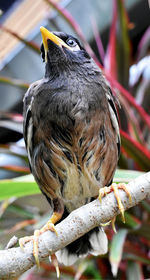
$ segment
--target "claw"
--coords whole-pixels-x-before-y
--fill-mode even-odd
[[[111,186],[113,191],[114,191],[114,194],[116,198],[118,205],[118,207],[121,213],[123,223],[125,223],[124,210],[124,208],[119,195],[118,188],[117,184],[113,183]]]
[[[24,251],[23,242],[22,243],[23,238],[20,238],[19,241],[19,245],[22,250],[23,251]]]
[[[105,223],[100,223],[100,226],[105,227],[110,225],[111,222],[112,226],[113,230],[116,234],[117,232],[115,225],[116,217],[113,218],[113,219]]]
[[[56,230],[55,225],[50,221],[48,221],[46,225],[41,229],[41,233],[45,232],[45,231],[49,230],[53,232],[55,232],[55,233],[58,237],[58,234]]]
[[[117,185],[118,189],[121,189],[125,191],[130,201],[131,202],[132,202],[132,198],[130,193],[128,189],[126,184],[124,183],[120,183]]]
[[[52,253],[51,257],[51,261],[54,266],[56,270],[57,279],[61,278],[60,277],[60,272],[58,263],[57,258],[54,253],[53,255]]]
[[[106,187],[100,188],[99,193],[99,200],[101,204],[101,202],[103,197],[107,195],[108,191],[108,187],[104,186]]]
[[[40,230],[35,230],[34,232],[33,247],[33,253],[37,267],[40,268],[40,264],[38,256],[38,241],[40,233]]]
[[[113,191],[114,191],[114,194],[116,198],[118,205],[118,207],[120,211],[122,218],[123,223],[125,223],[124,211],[124,207],[120,198],[120,196],[118,190],[119,189],[121,189],[125,191],[131,203],[132,199],[131,195],[127,188],[126,184],[122,183],[118,184],[118,185],[114,183],[111,186],[102,188],[99,191],[99,198],[100,202],[102,201],[102,197],[106,196],[109,193]],[[116,232],[115,223],[115,219],[117,218],[113,218],[112,221],[112,227],[114,231],[115,232]],[[108,223],[102,225],[104,225],[104,226],[108,224]]]
[[[112,220],[109,221],[105,223],[101,223],[99,224],[103,227],[110,225],[111,221]]]
[[[114,233],[118,233],[117,232],[115,224],[116,218],[115,216],[111,221],[112,225],[112,230],[113,228]]]
[[[20,248],[24,251],[24,247],[25,243],[29,242],[29,241],[33,240],[33,236],[27,236],[23,238],[20,238],[19,240],[19,244]]]
[[[40,230],[36,230],[34,231],[34,235],[32,236],[27,236],[23,238],[20,238],[19,240],[19,244],[21,249],[24,250],[24,247],[25,243],[26,243],[32,240],[33,242],[33,256],[34,256],[37,267],[40,268],[40,264],[38,256],[38,242],[39,236],[43,233],[48,230],[50,230],[56,233],[57,237],[58,235],[58,234],[53,223],[50,221]]]
[[[24,244],[32,240],[33,242],[33,253],[35,260],[36,263],[39,269],[40,265],[40,264],[38,256],[38,240],[40,235],[45,232],[49,230],[53,232],[58,236],[58,234],[54,225],[57,221],[59,221],[62,215],[60,213],[54,212],[52,216],[45,226],[43,226],[43,228],[39,230],[35,230],[33,236],[28,236],[19,239],[19,244],[22,250],[24,250]],[[57,266],[56,269],[57,274],[59,275]]]

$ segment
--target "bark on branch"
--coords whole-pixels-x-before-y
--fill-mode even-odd
[[[95,227],[110,220],[115,216],[119,214],[119,211],[116,200],[112,192],[102,199],[101,205],[98,199],[74,211],[64,220],[55,227],[58,233],[58,236],[54,233],[50,231],[42,234],[39,239],[39,260],[43,259],[49,255],[64,247],[81,236]],[[0,251],[0,279],[12,279],[18,276],[36,264],[34,258],[32,254],[33,246],[33,242],[27,242],[24,248],[24,251],[19,247]],[[132,202],[130,202],[125,192],[119,189],[120,196],[122,200],[125,210],[130,208],[137,204],[144,199],[148,198],[150,194],[150,171],[132,181],[128,184],[128,188],[131,194]]]

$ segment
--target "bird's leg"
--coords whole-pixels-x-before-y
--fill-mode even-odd
[[[121,189],[125,191],[130,201],[132,201],[131,195],[125,183],[121,183],[119,184],[113,183],[111,186],[102,188],[99,191],[99,199],[101,203],[102,197],[103,197],[112,192],[113,191],[117,201],[119,210],[120,210],[122,218],[122,220],[125,224],[124,210],[124,207],[120,198],[120,196],[118,190],[119,189]],[[112,224],[114,231],[116,231],[115,226],[115,221],[113,218],[112,223]]]
[[[54,199],[56,200],[53,200],[54,207],[54,211],[51,217],[45,225],[39,230],[35,230],[33,236],[27,236],[20,239],[19,242],[20,247],[23,249],[24,244],[32,240],[33,242],[33,253],[37,266],[40,267],[40,265],[38,255],[38,240],[40,235],[45,232],[49,230],[55,232],[57,236],[58,235],[54,225],[60,220],[62,216],[64,211],[64,207],[62,203],[59,199]]]

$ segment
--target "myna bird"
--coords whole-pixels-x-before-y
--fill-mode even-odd
[[[120,140],[118,120],[115,101],[108,83],[104,77],[100,69],[82,46],[78,40],[72,36],[61,32],[50,32],[42,26],[41,29],[43,43],[41,47],[42,57],[45,63],[45,77],[31,85],[25,95],[24,100],[24,137],[31,171],[37,183],[53,209],[53,213],[50,219],[44,227],[40,230],[36,230],[33,236],[29,237],[25,237],[20,240],[21,245],[30,240],[33,240],[34,246],[33,253],[38,265],[38,236],[47,230],[51,230],[56,232],[54,224],[63,219],[74,210],[98,197],[100,189],[111,184],[118,161],[120,150]],[[108,243],[106,235],[102,227],[97,227],[56,253],[58,260],[66,265],[71,265],[80,257],[84,257],[90,253],[96,256],[107,252]],[[106,188],[100,192],[100,196],[103,196],[114,189],[114,184],[106,190]],[[119,208],[123,211],[120,199],[117,195]]]

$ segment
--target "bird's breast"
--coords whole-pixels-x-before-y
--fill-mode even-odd
[[[93,179],[93,183],[88,176],[83,170],[79,170],[79,166],[75,165],[76,164],[72,164],[68,166],[67,165],[66,174],[66,179],[64,185],[63,191],[61,194],[65,205],[69,212],[70,212],[79,207],[87,203],[91,198],[96,196],[98,195],[99,187],[98,183],[94,180]],[[90,173],[89,176],[90,178]]]
[[[105,125],[105,116],[99,116],[98,120],[96,113],[91,121],[80,121],[70,128],[60,126],[55,123],[51,123],[51,132],[50,137],[45,140],[45,136],[41,144],[39,144],[33,159],[33,172],[36,179],[41,188],[46,194],[46,195],[52,199],[58,197],[62,199],[69,212],[87,203],[92,198],[98,195],[99,188],[109,183],[112,178],[117,162],[117,147],[115,141],[115,136],[108,134]]]

